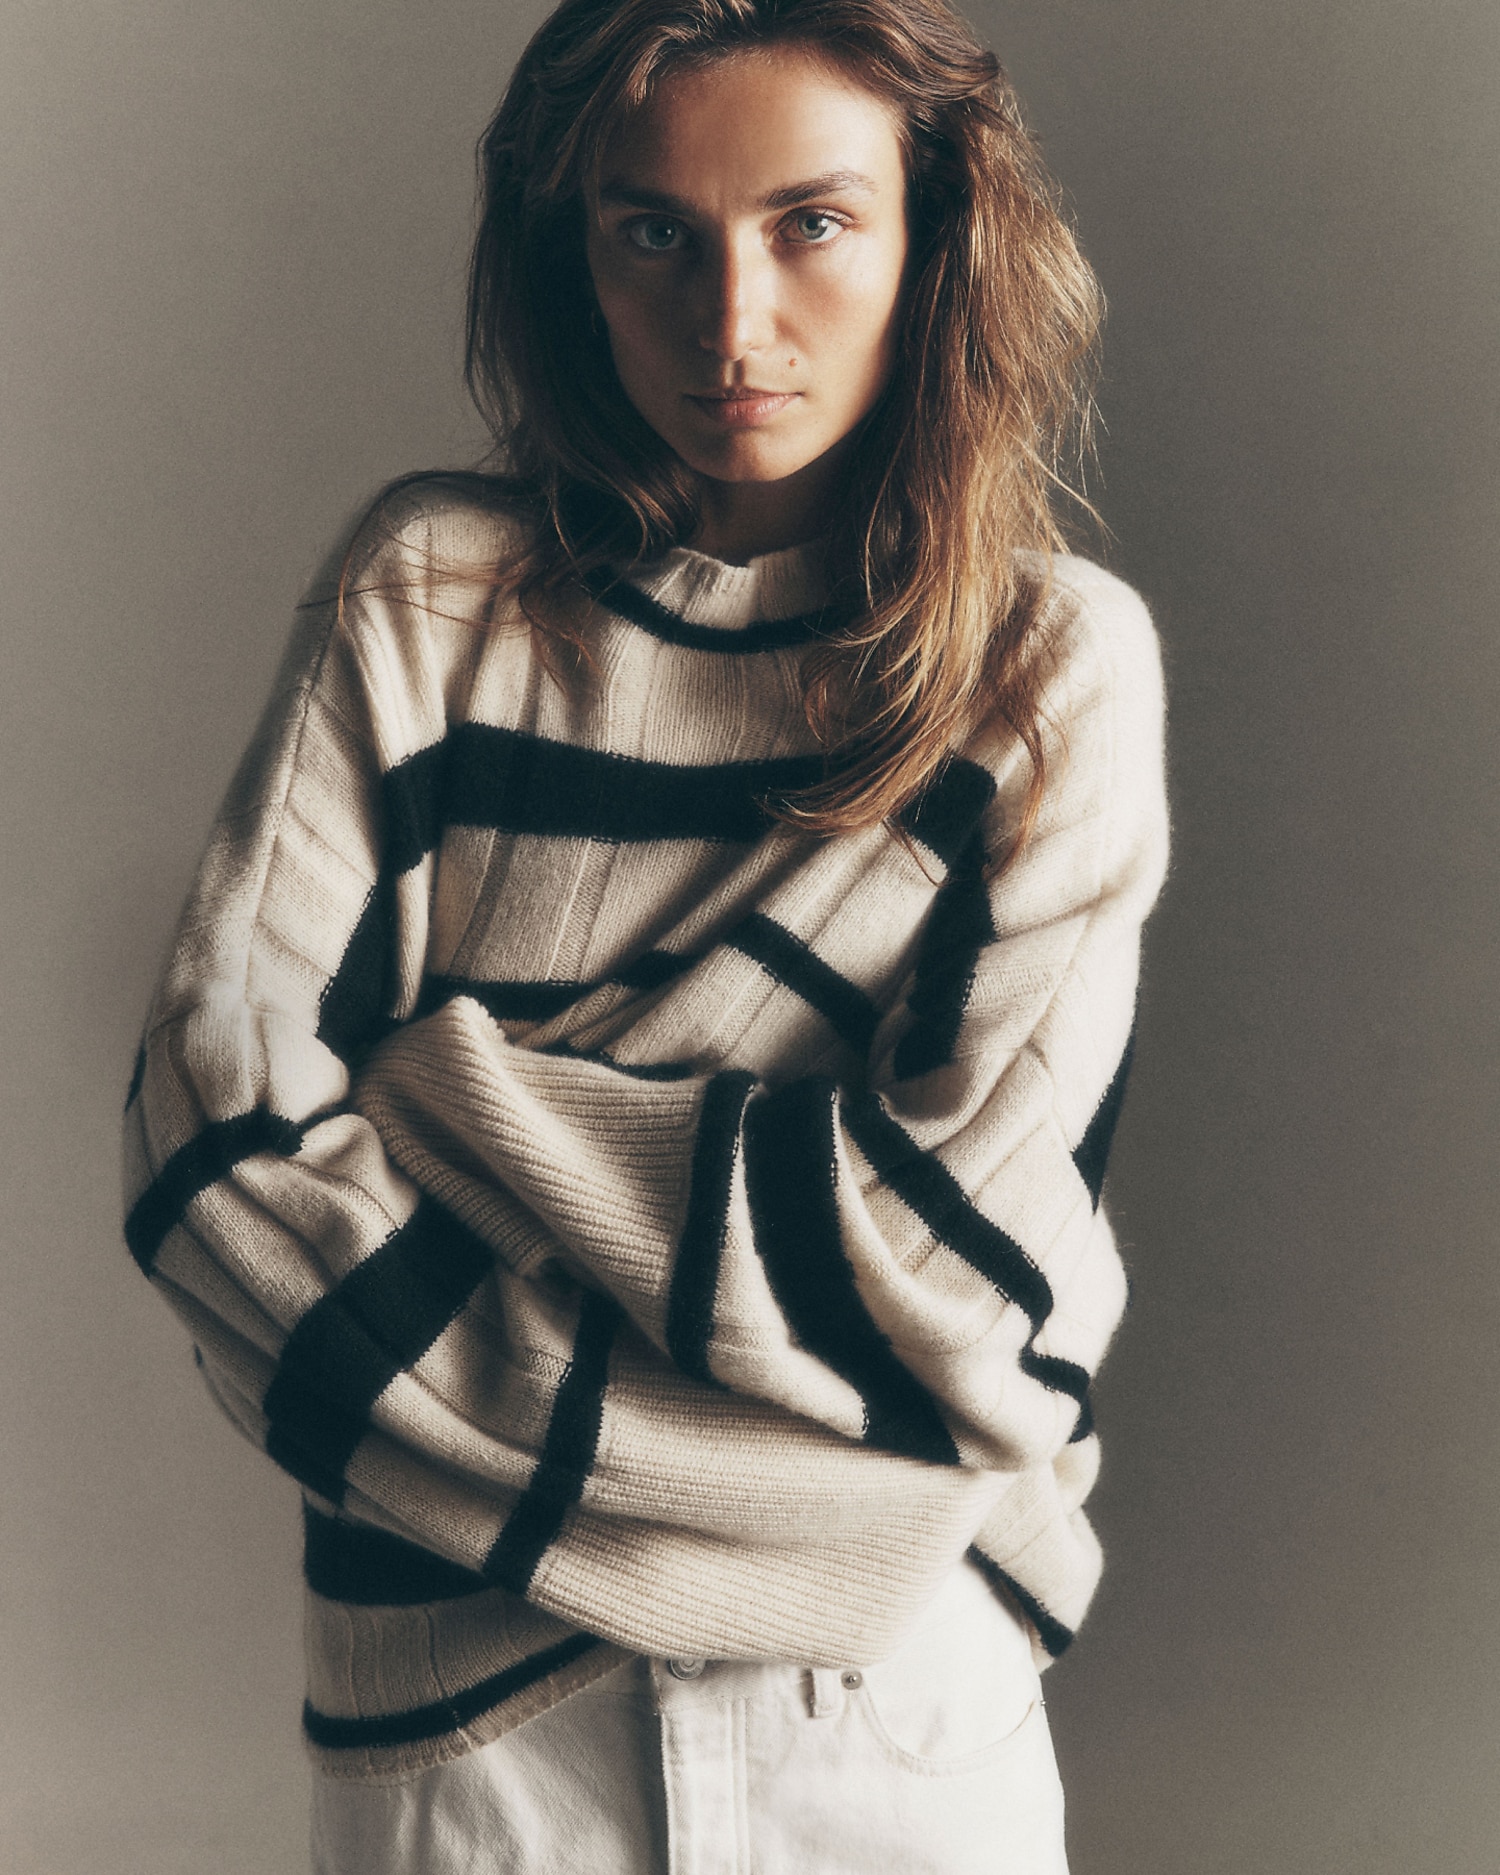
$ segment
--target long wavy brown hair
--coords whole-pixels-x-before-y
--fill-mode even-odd
[[[526,615],[553,651],[578,640],[577,609],[546,603],[584,576],[646,560],[693,540],[701,521],[696,477],[630,404],[616,376],[585,257],[585,201],[613,134],[669,71],[748,48],[790,44],[825,58],[896,109],[908,168],[910,252],[903,330],[892,378],[864,426],[827,524],[833,622],[803,663],[806,712],[829,757],[824,782],[776,808],[783,820],[825,834],[887,821],[918,794],[981,718],[1006,724],[1030,755],[1029,785],[1015,840],[1024,839],[1043,787],[1040,703],[1046,670],[1033,630],[1046,580],[1037,571],[1063,543],[1058,504],[1087,443],[1092,367],[1102,301],[999,63],[944,0],[564,0],[531,41],[479,149],[483,204],[468,293],[467,382],[496,439],[505,472],[489,480],[494,497],[525,515],[524,544],[508,569]]]

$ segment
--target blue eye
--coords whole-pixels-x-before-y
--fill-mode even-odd
[[[823,244],[840,231],[841,224],[822,211],[803,211],[794,217],[792,224],[796,239],[805,244]]]
[[[631,223],[626,231],[629,239],[633,244],[647,252],[660,253],[672,251],[682,245],[683,231],[680,224],[663,217],[654,217]]]

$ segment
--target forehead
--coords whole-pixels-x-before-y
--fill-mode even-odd
[[[625,184],[695,200],[750,204],[802,179],[838,175],[868,180],[877,192],[904,191],[905,171],[901,121],[895,108],[840,64],[808,47],[777,46],[740,50],[669,71],[657,82],[646,102],[623,119],[605,145],[598,173],[598,192],[614,194]]]

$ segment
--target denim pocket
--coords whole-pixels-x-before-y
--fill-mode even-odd
[[[860,1685],[849,1695],[888,1755],[911,1767],[931,1771],[970,1769],[1020,1743],[1034,1714],[1041,1713],[1039,1678],[1024,1627],[968,1567],[956,1573],[896,1654],[859,1672]]]
[[[1018,1723],[990,1742],[954,1750],[956,1742],[951,1734],[934,1738],[930,1732],[923,1742],[936,1747],[932,1752],[911,1751],[890,1734],[878,1704],[865,1693],[862,1717],[885,1758],[903,1768],[928,1776],[955,1776],[993,1767],[1000,1760],[1024,1751],[1033,1735],[1042,1730],[1043,1708],[1040,1698],[1034,1699],[1023,1712]]]

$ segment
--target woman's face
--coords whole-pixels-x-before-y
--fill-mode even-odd
[[[876,401],[892,369],[908,245],[905,165],[895,116],[882,100],[807,50],[781,47],[737,53],[668,78],[609,144],[589,208],[588,261],[621,384],[641,415],[686,463],[714,485],[721,505],[777,484],[809,516],[836,475],[843,445]]]

